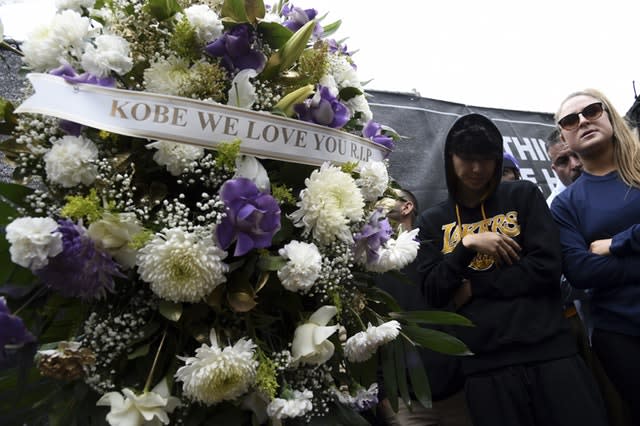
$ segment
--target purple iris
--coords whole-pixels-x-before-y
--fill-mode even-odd
[[[116,83],[115,79],[111,77],[100,78],[89,73],[78,74],[72,66],[66,63],[59,67],[50,71],[50,74],[64,78],[69,83],[74,84],[81,83],[97,85],[105,87],[115,87]],[[73,136],[79,136],[84,126],[78,123],[66,120],[60,120],[60,128],[66,133]]]
[[[35,341],[35,337],[27,330],[21,318],[11,314],[4,297],[0,297],[0,361],[5,362],[5,346],[10,345],[14,345],[18,346]]]
[[[287,4],[285,4],[282,9],[282,15],[287,18],[283,24],[287,28],[293,32],[297,31],[310,21],[314,19],[317,15],[317,11],[314,9],[304,9]],[[323,31],[322,26],[317,22],[314,28],[313,35],[317,39],[322,38]]]
[[[48,265],[36,272],[47,286],[56,290],[66,297],[77,297],[85,300],[104,298],[106,291],[114,292],[114,277],[125,277],[120,271],[118,265],[109,254],[97,248],[84,229],[68,220],[60,220],[58,230],[62,234],[63,250],[60,254],[50,259]]]
[[[266,62],[266,58],[262,52],[252,48],[253,35],[253,31],[251,26],[247,24],[243,24],[235,26],[205,47],[205,51],[211,56],[221,58],[222,65],[229,71],[233,73],[245,69],[255,69],[258,73],[262,71]]]
[[[273,236],[280,228],[280,208],[276,200],[270,194],[260,192],[254,182],[246,178],[236,178],[225,182],[220,191],[221,198],[225,204],[226,215],[216,229],[217,239],[222,249],[226,249],[236,240],[234,256],[241,256],[254,248],[265,248],[270,246]]]
[[[371,215],[368,222],[363,227],[361,231],[354,236],[355,244],[354,252],[355,251],[356,258],[366,257],[367,263],[377,262],[379,249],[389,240],[392,234],[392,229],[388,221],[380,209],[376,209]]]
[[[378,123],[371,120],[366,123],[363,129],[362,133],[364,137],[371,140],[375,143],[382,145],[392,150],[396,147],[392,138],[383,134],[382,133],[382,126]]]
[[[342,103],[338,100],[329,87],[319,86],[315,94],[311,99],[307,99],[304,103],[296,104],[293,109],[297,114],[299,119],[305,121],[310,122],[334,128],[340,128],[348,122],[350,117],[350,110]]]

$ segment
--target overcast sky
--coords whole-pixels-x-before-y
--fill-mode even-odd
[[[640,46],[637,27],[640,14],[640,1],[634,0],[538,0],[534,2],[513,0],[292,0],[293,5],[316,8],[322,15],[328,13],[324,23],[342,19],[342,27],[336,38],[348,37],[347,44],[350,50],[358,50],[354,57],[362,80],[372,80],[367,87],[373,89],[406,92],[417,91],[424,97],[479,106],[532,111],[553,112],[568,93],[588,87],[600,89],[611,99],[617,109],[624,115],[634,102],[634,80],[640,93]],[[0,14],[7,36],[23,38],[34,25],[49,18],[53,10],[53,0],[0,0]]]

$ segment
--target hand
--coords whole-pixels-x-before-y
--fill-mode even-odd
[[[481,233],[475,233],[466,235],[462,240],[462,244],[466,247],[476,251],[476,252],[494,257],[498,263],[505,263],[511,266],[514,261],[519,261],[519,256],[518,254],[521,250],[520,245],[513,239],[505,235],[494,232],[483,232]]]
[[[613,239],[602,239],[600,240],[596,240],[591,243],[589,248],[589,252],[599,255],[605,256],[610,255],[610,247]]]
[[[453,302],[456,310],[457,310],[467,303],[468,303],[472,296],[472,292],[471,283],[467,278],[462,280],[463,283],[456,291],[453,298]]]

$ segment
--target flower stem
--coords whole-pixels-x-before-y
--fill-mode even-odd
[[[36,290],[30,298],[21,306],[13,312],[13,315],[17,315],[19,314],[21,310],[25,309],[30,303],[45,292],[47,291],[47,287],[43,286],[42,286],[37,290]]]
[[[8,50],[20,56],[24,56],[24,54],[19,50],[15,48],[6,42],[4,41],[0,41],[0,48]]]
[[[163,346],[167,333],[167,328],[165,327],[162,338],[159,345],[150,371],[146,381],[144,389],[144,393],[148,392],[151,385],[155,369],[159,358],[160,352]]]

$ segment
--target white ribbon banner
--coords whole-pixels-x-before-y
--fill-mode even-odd
[[[327,161],[338,163],[381,160],[389,153],[388,149],[369,140],[330,128],[270,114],[179,97],[101,87],[96,85],[67,83],[63,78],[46,74],[32,73],[27,76],[33,85],[36,92],[16,109],[16,113],[40,113],[79,123],[91,127],[119,134],[152,140],[165,140],[195,145],[215,149],[221,142],[229,142],[238,138],[242,141],[240,149],[242,153],[259,157],[306,164],[319,165]]]

